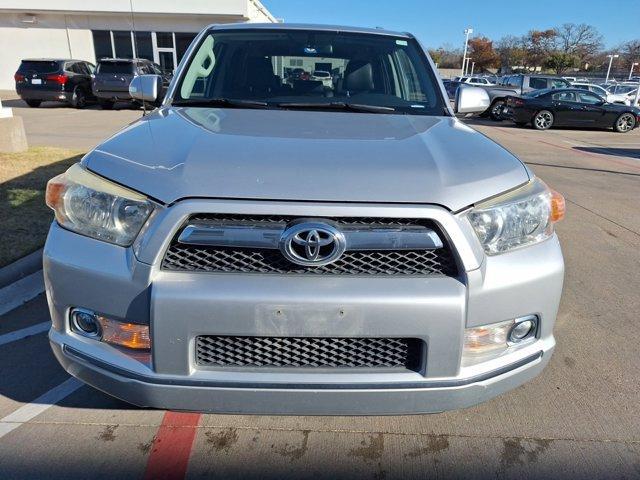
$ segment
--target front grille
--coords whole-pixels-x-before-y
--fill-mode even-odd
[[[196,361],[199,366],[222,367],[301,367],[324,368],[402,368],[418,371],[421,365],[422,347],[423,343],[420,339],[402,338],[384,338],[268,337],[212,336],[197,336],[196,341]]]
[[[457,266],[452,250],[441,230],[434,222],[428,219],[423,219],[341,217],[331,219],[338,228],[364,226],[373,227],[422,226],[435,230],[443,241],[445,247],[435,250],[346,251],[336,262],[322,266],[302,266],[289,262],[279,250],[254,248],[250,249],[244,248],[192,245],[181,244],[177,240],[179,233],[172,241],[163,259],[162,268],[166,270],[195,272],[232,273],[298,274],[349,275],[434,275],[457,276]],[[297,218],[284,216],[213,215],[195,215],[188,221],[216,225],[285,225]]]

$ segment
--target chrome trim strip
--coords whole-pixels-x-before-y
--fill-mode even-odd
[[[63,352],[75,360],[126,378],[150,384],[173,386],[190,386],[216,388],[253,389],[272,389],[299,390],[310,389],[333,390],[402,389],[422,389],[437,388],[460,387],[492,379],[497,376],[505,374],[539,360],[543,357],[543,350],[515,362],[485,373],[462,379],[438,380],[419,382],[373,383],[296,383],[256,382],[250,383],[219,381],[210,381],[187,379],[177,381],[175,380],[158,378],[123,369],[111,364],[90,356],[67,345],[63,345]]]
[[[286,226],[278,227],[254,225],[247,226],[235,225],[223,226],[219,225],[188,224],[178,237],[178,242],[187,245],[198,245],[224,247],[278,249],[280,240]],[[345,238],[347,251],[370,250],[435,250],[443,247],[443,242],[434,230],[424,227],[409,226],[388,228],[372,227],[345,228],[341,231]]]

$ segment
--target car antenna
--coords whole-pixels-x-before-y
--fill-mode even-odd
[[[137,55],[137,48],[136,29],[134,13],[133,6],[133,0],[129,0],[132,25],[133,35],[133,57],[135,58]],[[146,107],[144,99],[142,100],[143,116],[146,116]],[[143,82],[141,82],[141,87],[143,86]],[[144,97],[144,90],[143,93],[143,99]],[[135,68],[135,61],[134,66]]]

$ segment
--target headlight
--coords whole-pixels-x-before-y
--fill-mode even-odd
[[[153,210],[153,205],[144,196],[113,183],[91,173],[76,163],[64,173],[53,178],[47,183],[46,200],[47,205],[54,210],[56,219],[61,226],[77,233],[122,246],[130,246]]]
[[[550,237],[554,231],[554,223],[564,218],[565,208],[564,198],[558,193],[551,190],[540,179],[534,179],[523,187],[491,200],[478,205],[468,212],[467,216],[481,243],[486,253],[491,255],[505,252],[520,247],[540,242]]]

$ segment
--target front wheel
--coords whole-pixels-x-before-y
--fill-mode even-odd
[[[27,105],[32,108],[36,108],[39,107],[42,102],[41,100],[26,100]]]
[[[614,125],[614,131],[621,133],[627,133],[634,129],[636,125],[636,120],[635,116],[631,113],[627,112],[619,116]]]
[[[489,113],[491,118],[496,121],[501,121],[503,120],[502,113],[505,103],[503,100],[497,100],[491,105],[490,109],[490,113]]]
[[[535,115],[532,123],[535,129],[540,130],[545,130],[549,129],[553,125],[554,119],[553,114],[549,111],[545,110],[541,110]]]

